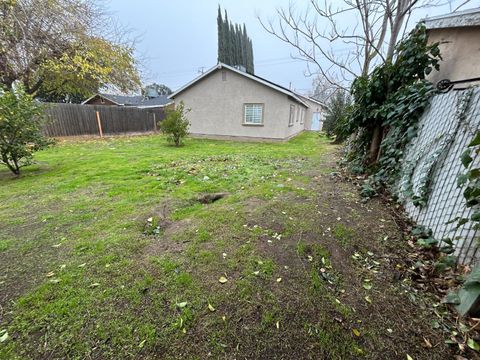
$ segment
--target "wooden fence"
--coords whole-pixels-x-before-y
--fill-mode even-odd
[[[47,115],[48,120],[43,130],[44,135],[51,137],[95,135],[100,136],[107,135],[137,133],[145,133],[157,131],[157,123],[165,118],[164,110],[160,108],[150,109],[142,109],[131,107],[96,105],[64,104],[48,104],[45,111]]]

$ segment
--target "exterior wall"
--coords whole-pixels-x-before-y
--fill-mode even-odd
[[[322,128],[323,123],[325,116],[325,111],[324,107],[315,102],[312,101],[304,98],[303,100],[306,102],[309,107],[305,118],[305,130],[311,130],[312,126],[312,120],[313,114],[317,112],[320,113],[320,131]]]
[[[306,108],[286,95],[272,89],[266,86],[227,69],[222,68],[213,72],[209,75],[177,95],[174,100],[177,104],[182,100],[187,109],[191,109],[187,116],[190,122],[190,133],[196,135],[202,135],[246,137],[272,139],[285,139],[303,131],[304,125],[300,121],[294,121],[293,126],[289,126],[290,104],[296,107]],[[244,105],[249,103],[260,103],[264,104],[262,125],[244,125]],[[225,71],[227,80],[222,81],[222,75]]]
[[[107,99],[104,99],[98,96],[96,96],[85,104],[86,105],[105,105],[116,106],[118,105],[114,103]],[[103,103],[102,101],[103,99]]]
[[[463,27],[436,29],[432,29],[428,30],[429,40],[430,43],[439,42],[440,51],[443,59],[440,63],[440,71],[433,71],[429,78],[434,84],[443,79],[456,80],[461,80],[471,78],[480,77],[480,61],[477,60],[480,58],[480,26],[472,26],[470,27]],[[462,84],[461,87],[466,86]]]

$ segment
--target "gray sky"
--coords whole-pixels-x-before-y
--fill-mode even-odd
[[[144,64],[147,69],[145,81],[165,84],[174,90],[198,76],[201,68],[207,69],[215,65],[217,60],[217,26],[216,21],[218,4],[228,11],[229,19],[237,23],[245,23],[250,37],[253,43],[255,70],[256,74],[286,87],[291,83],[293,88],[301,92],[309,92],[313,79],[304,76],[305,62],[291,59],[291,54],[295,53],[291,47],[266,32],[261,26],[256,17],[257,13],[262,19],[274,19],[276,7],[288,7],[290,1],[300,10],[306,8],[309,0],[292,1],[286,0],[176,0],[172,1],[136,0],[110,0],[106,5],[122,24],[132,29],[141,39],[137,46],[139,52],[145,59]],[[431,9],[419,10],[410,25],[412,26],[421,18],[449,12],[449,5]],[[480,6],[480,0],[473,0],[466,8]],[[346,18],[347,23],[355,20]],[[333,0],[333,4],[340,0]],[[345,51],[344,47],[338,51]]]

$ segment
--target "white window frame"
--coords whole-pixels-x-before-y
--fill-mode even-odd
[[[300,120],[300,124],[302,125],[304,124],[305,110],[303,107],[301,110]]]
[[[296,121],[294,121],[298,123],[299,122],[300,114],[300,106],[297,107],[296,116]]]
[[[244,103],[243,110],[244,108],[243,115],[243,125],[254,126],[263,126],[264,122],[264,103]],[[253,106],[260,107],[261,109],[261,117],[260,122],[257,122],[247,121],[247,107],[248,107],[250,106],[255,107]]]
[[[295,109],[295,105],[291,104],[290,106],[290,110],[288,126],[290,126],[290,127],[294,125]]]

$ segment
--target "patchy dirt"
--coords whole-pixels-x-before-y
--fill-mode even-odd
[[[258,232],[252,252],[263,258],[271,258],[276,267],[274,276],[259,279],[255,284],[259,289],[246,299],[238,296],[238,291],[246,291],[237,285],[247,275],[232,270],[228,274],[231,282],[223,286],[217,284],[211,291],[222,291],[225,298],[220,309],[227,317],[228,328],[218,340],[225,358],[257,358],[280,359],[305,358],[332,358],[405,359],[407,354],[414,359],[445,359],[454,357],[454,350],[445,344],[445,334],[432,328],[433,312],[424,306],[422,294],[415,294],[423,301],[412,299],[397,277],[397,260],[405,255],[407,246],[394,214],[379,200],[373,200],[366,204],[362,202],[352,185],[333,175],[310,171],[306,194],[283,193],[270,200],[255,198],[247,199],[243,204],[246,228]],[[204,324],[204,319],[200,318],[188,332],[189,345],[179,350],[182,357],[201,356],[213,356],[207,339],[211,338],[212,328]],[[184,220],[167,229],[165,236],[169,238],[182,227],[192,224]],[[202,273],[203,282],[214,281],[215,275]],[[236,247],[244,242],[233,237],[231,246]],[[322,166],[335,166],[332,159]],[[320,254],[326,254],[329,260],[319,259]]]

